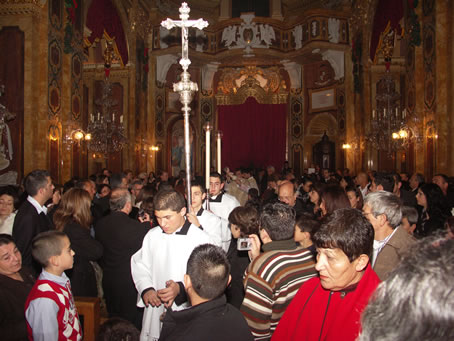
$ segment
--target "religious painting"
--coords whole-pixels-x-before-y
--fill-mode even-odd
[[[181,170],[186,170],[185,154],[184,135],[184,120],[179,120],[174,123],[171,129],[171,149],[170,154],[171,166],[171,176],[178,176]],[[194,128],[190,127],[190,148],[191,152],[190,157],[191,168],[194,169],[194,134],[193,129]]]
[[[177,113],[182,112],[182,105],[180,101],[180,97],[179,93],[174,92],[170,89],[166,89],[166,112],[171,113]]]
[[[336,109],[336,90],[334,86],[329,88],[319,89],[315,90],[309,89],[309,112],[318,112],[323,111],[332,110]]]

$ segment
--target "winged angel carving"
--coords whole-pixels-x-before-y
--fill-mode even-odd
[[[230,47],[231,44],[236,41],[237,27],[235,26],[227,26],[229,27],[225,27],[222,34],[222,41],[225,41],[225,45],[226,47]]]

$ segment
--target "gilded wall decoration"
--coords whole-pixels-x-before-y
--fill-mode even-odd
[[[291,101],[290,110],[291,108],[291,134],[293,139],[299,139],[302,137],[303,131],[302,110],[303,106],[302,103],[302,98],[299,96],[292,96]]]
[[[425,111],[430,112],[436,112],[436,50],[435,13],[435,4],[434,0],[424,0],[423,3],[423,46],[424,68],[424,95]]]
[[[61,45],[55,32],[53,32],[54,29],[50,25],[50,31],[49,36],[55,39],[50,40],[48,50],[49,55],[48,62],[48,109],[49,119],[60,113],[61,103],[61,91],[62,71],[61,73],[62,65],[62,52]]]
[[[157,86],[156,88],[155,113],[155,131],[156,137],[160,138],[164,136],[164,125],[163,120],[164,116],[165,100],[165,86]]]
[[[264,69],[256,67],[247,67],[240,69],[225,69],[223,70],[216,87],[216,97],[217,105],[227,105],[242,104],[249,97],[254,97],[260,104],[275,104],[286,103],[288,94],[287,85],[285,81],[281,75],[280,68],[274,67]]]

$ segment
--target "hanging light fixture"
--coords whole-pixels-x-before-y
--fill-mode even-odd
[[[88,149],[93,153],[102,154],[105,158],[110,153],[121,151],[128,141],[123,124],[123,115],[119,115],[115,108],[119,102],[112,97],[112,84],[109,79],[110,69],[112,62],[115,57],[115,54],[112,46],[113,42],[106,42],[106,48],[104,54],[105,77],[102,90],[102,97],[94,102],[102,109],[95,114],[91,114],[87,130],[90,137],[88,145]]]

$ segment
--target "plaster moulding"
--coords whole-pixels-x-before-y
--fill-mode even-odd
[[[322,55],[322,59],[328,61],[332,67],[335,73],[335,80],[340,80],[344,78],[345,74],[345,67],[344,62],[345,56],[344,51],[332,50],[325,50],[323,51],[319,49],[316,49],[312,51],[315,54],[320,54]]]
[[[288,60],[282,60],[281,62],[285,69],[288,73],[290,78],[291,86],[292,89],[298,89],[302,88],[302,81],[301,83],[302,75],[302,69],[301,65],[295,62],[292,62]]]
[[[202,69],[202,90],[206,90],[208,91],[213,89],[213,80],[214,76],[217,71],[220,64],[219,62],[211,62],[213,63],[206,64]]]
[[[177,63],[178,59],[178,55],[172,55],[170,54],[166,55],[156,56],[156,79],[158,83],[164,84],[166,81],[167,72],[173,64]]]

